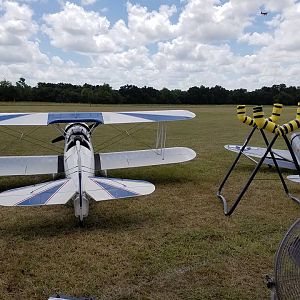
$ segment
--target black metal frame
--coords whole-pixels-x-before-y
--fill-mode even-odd
[[[256,175],[268,154],[270,153],[272,159],[283,186],[284,190],[288,197],[300,204],[300,200],[289,192],[288,188],[285,182],[281,171],[275,158],[272,148],[277,139],[280,134],[276,134],[270,142],[268,141],[263,129],[259,130],[267,147],[266,151],[262,158],[260,159],[242,190],[230,208],[228,208],[228,203],[226,199],[222,194],[222,190],[226,182],[231,174],[249,142],[252,136],[257,129],[257,126],[255,125],[249,134],[245,141],[236,158],[223,180],[218,190],[217,195],[223,205],[224,213],[226,216],[230,216],[234,211],[238,205]],[[295,165],[297,171],[300,176],[300,167],[294,152],[288,139],[285,134],[283,137]]]

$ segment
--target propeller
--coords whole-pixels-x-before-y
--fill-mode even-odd
[[[65,130],[64,134],[59,136],[52,140],[52,143],[56,143],[62,141],[64,141],[66,132]],[[88,124],[89,133],[91,133],[94,129],[100,125],[100,123],[94,123],[89,125]],[[69,126],[68,128],[70,128]]]
[[[60,135],[62,136],[59,136],[52,140],[52,143],[57,143],[55,142],[63,141],[65,139],[64,135]]]
[[[90,134],[92,130],[93,130],[101,124],[98,122],[96,123],[95,123],[88,125],[90,132]]]

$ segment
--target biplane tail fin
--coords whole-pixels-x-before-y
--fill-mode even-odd
[[[61,179],[63,180],[58,180],[19,188],[10,190],[0,193],[0,206],[40,206],[45,205],[64,204],[68,202],[76,193],[76,187],[71,179]]]
[[[85,185],[85,193],[87,194],[96,201],[100,201],[118,199],[128,198],[141,196],[150,194],[155,191],[155,186],[149,182],[138,180],[121,179],[115,178],[93,177],[89,177]]]

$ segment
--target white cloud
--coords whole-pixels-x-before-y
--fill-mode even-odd
[[[286,8],[293,7],[296,1],[294,0],[279,0],[281,1],[275,0],[268,0],[267,2],[266,0],[265,9],[268,11],[273,12],[284,11]]]
[[[281,22],[275,30],[274,37],[275,35],[275,42],[276,48],[283,49],[290,51],[300,51],[300,38],[298,33],[300,26],[300,2],[290,7],[285,9],[282,15],[283,18]]]
[[[109,26],[110,24],[106,17],[100,16],[99,13],[86,11],[81,7],[68,1],[64,6],[62,11],[57,13],[45,15],[43,18],[47,24],[43,26],[43,30],[50,38],[53,46],[67,50],[75,51],[83,53],[95,53],[105,51],[110,51],[114,49],[115,45],[113,41],[107,42],[107,38],[105,36],[108,32]],[[101,43],[101,37],[105,40]]]
[[[143,7],[139,5],[134,5],[128,2],[127,4],[128,20],[128,30],[130,34],[129,37],[131,40],[128,44],[143,45],[147,45],[147,44],[171,38],[175,33],[175,26],[171,24],[170,18],[176,11],[176,7],[164,5],[160,6],[159,11],[148,11],[146,7]]]
[[[101,15],[97,12],[87,11],[83,8],[73,3],[67,2],[64,6],[62,11],[52,14],[44,15],[44,19],[47,25],[43,27],[44,32],[51,38],[51,44],[56,47],[66,50],[76,51],[82,53],[113,52],[118,52],[124,47],[134,48],[170,38],[174,35],[175,26],[171,24],[170,18],[176,11],[176,7],[163,5],[160,7],[159,11],[149,11],[144,7],[127,2],[128,24],[121,20],[117,21],[110,29],[110,23],[106,17]]]
[[[248,33],[244,34],[241,38],[238,39],[239,42],[244,42],[250,44],[248,45],[253,45],[266,46],[271,43],[273,42],[273,38],[271,34],[269,33],[264,32],[262,33],[252,32],[254,33]]]
[[[90,5],[96,3],[97,0],[81,0],[81,5],[85,6]]]
[[[128,51],[124,51],[120,53],[113,53],[107,54],[103,56],[98,57],[96,61],[97,62],[97,66],[109,69],[113,69],[114,71],[119,70],[132,70],[136,68],[149,69],[153,68],[153,64],[149,56],[149,52],[147,48],[143,46],[133,49],[129,49]]]
[[[181,14],[177,25],[178,35],[180,35],[203,42],[208,43],[233,39],[238,38],[242,33],[244,29],[252,23],[253,19],[252,13],[258,10],[260,1],[252,0],[253,1],[247,0],[242,1],[232,0],[222,4],[216,0],[189,0]]]
[[[53,56],[51,60],[51,62],[54,64],[52,65],[61,66],[64,64],[63,60],[59,57],[57,56]]]
[[[47,63],[47,57],[40,52],[38,42],[32,39],[38,30],[38,25],[32,20],[33,12],[27,5],[22,5],[15,2],[4,1],[2,5],[3,14],[0,18],[0,63],[10,63],[14,62],[18,63],[22,62],[35,63]]]

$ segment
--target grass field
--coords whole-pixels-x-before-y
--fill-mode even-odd
[[[108,176],[148,180],[156,185],[156,191],[151,195],[130,200],[108,201],[92,205],[85,229],[78,226],[71,205],[30,208],[14,208],[0,207],[0,299],[45,299],[56,292],[74,296],[88,296],[102,299],[268,299],[269,293],[264,282],[265,274],[272,274],[274,254],[284,233],[299,215],[300,207],[286,197],[275,171],[264,166],[234,214],[230,218],[223,216],[223,208],[216,195],[219,184],[236,155],[224,150],[223,145],[229,143],[242,143],[250,128],[237,122],[234,106],[132,106],[35,105],[29,106],[1,104],[1,112],[42,111],[95,111],[167,109],[188,109],[196,113],[197,117],[191,121],[168,123],[168,146],[188,146],[197,152],[197,159],[185,164],[111,171]],[[14,132],[7,128],[1,128],[0,155],[30,155],[62,153],[62,143],[53,145],[49,141],[58,135],[53,127],[39,128],[14,128],[24,134]],[[134,134],[134,138],[128,137],[116,143],[113,137],[121,133],[114,127],[99,127],[92,138],[96,150],[107,152],[112,150],[139,149],[154,145],[155,126],[151,124]],[[253,162],[243,159],[224,190],[229,200],[235,197],[253,168]],[[0,178],[0,191],[50,179],[43,177]],[[282,122],[294,118],[296,107],[284,108]],[[300,190],[294,183],[287,183],[292,191],[299,194]],[[262,145],[261,138],[257,133],[252,144]],[[117,127],[128,131],[133,125]],[[265,107],[266,114],[270,113],[272,107]],[[281,148],[284,144],[280,141],[276,145]]]

